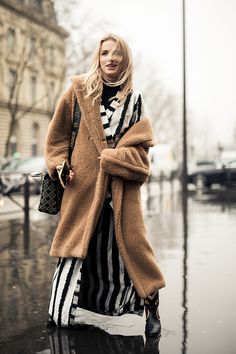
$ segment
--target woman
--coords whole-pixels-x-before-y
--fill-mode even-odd
[[[63,160],[68,160],[68,152],[74,108],[77,101],[81,114],[81,120],[71,159],[70,182],[64,191],[59,221],[50,252],[51,256],[60,257],[53,281],[49,309],[48,323],[66,327],[78,324],[77,310],[79,307],[105,315],[121,315],[127,313],[142,315],[145,305],[147,316],[145,333],[149,336],[159,336],[161,327],[158,312],[158,290],[165,285],[163,277],[156,263],[153,251],[147,239],[141,208],[140,187],[147,179],[149,174],[148,149],[153,145],[151,125],[144,115],[142,96],[133,90],[132,81],[133,70],[130,49],[122,38],[112,34],[103,38],[94,54],[91,69],[87,74],[74,78],[72,84],[60,101],[49,127],[46,146],[46,158],[49,174],[56,179]]]

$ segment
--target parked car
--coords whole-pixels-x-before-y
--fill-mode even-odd
[[[220,156],[219,163],[226,165],[227,163],[236,159],[236,150],[225,150],[224,152],[223,150]]]
[[[23,191],[25,180],[23,174],[29,174],[30,191],[32,193],[40,193],[41,183],[41,177],[35,178],[31,177],[30,174],[34,172],[46,172],[46,166],[45,161],[43,156],[36,156],[38,157],[33,157],[16,161],[15,160],[5,165],[0,176],[1,193],[5,194],[19,192]]]
[[[204,164],[204,168],[200,168],[194,171],[188,175],[188,183],[193,183],[196,187],[205,188],[210,188],[214,185],[217,185],[227,187],[236,187],[236,160],[234,160],[229,162],[221,167],[217,168],[216,166],[209,165],[208,169]]]

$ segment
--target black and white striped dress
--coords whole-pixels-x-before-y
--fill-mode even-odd
[[[90,243],[87,257],[84,261],[78,258],[60,258],[53,277],[49,307],[49,313],[57,325],[62,327],[75,326],[79,321],[77,313],[78,308],[81,308],[105,315],[118,316],[128,313],[138,314],[142,316],[144,307],[143,300],[139,297],[125,268],[118,249],[115,236],[112,198],[109,187],[106,199],[93,236]],[[101,117],[107,142],[109,148],[114,148],[121,137],[129,127],[136,123],[144,116],[142,99],[141,95],[136,92],[128,95],[121,106],[115,97],[112,101],[108,99],[116,95],[119,87],[112,88],[104,85],[103,93],[101,103]]]

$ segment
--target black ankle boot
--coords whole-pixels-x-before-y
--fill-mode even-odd
[[[158,308],[159,304],[159,293],[157,292],[153,299],[147,298],[144,301],[145,308],[147,319],[146,318],[145,334],[150,337],[156,337],[160,336],[161,332],[161,325]]]
[[[156,337],[151,337],[147,336],[146,338],[146,342],[144,348],[144,353],[142,354],[160,354],[159,349],[159,347],[160,335]]]
[[[46,323],[45,322],[46,327],[50,327],[48,328],[52,327],[55,327],[56,325],[56,324],[51,316],[52,315],[48,315],[48,317]]]

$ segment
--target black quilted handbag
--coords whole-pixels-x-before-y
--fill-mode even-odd
[[[50,214],[57,214],[60,210],[61,202],[63,194],[64,189],[63,188],[59,181],[60,180],[52,180],[47,172],[43,177],[42,183],[42,187],[40,201],[38,209],[39,211]]]
[[[53,215],[58,213],[60,210],[62,198],[64,190],[59,180],[60,179],[52,180],[48,173],[43,176],[42,182],[42,186],[40,200],[38,208],[39,211]],[[70,142],[68,159],[70,163],[71,156],[74,146],[76,136],[78,132],[80,121],[81,114],[79,108],[78,103],[76,99],[75,106],[73,120]]]

